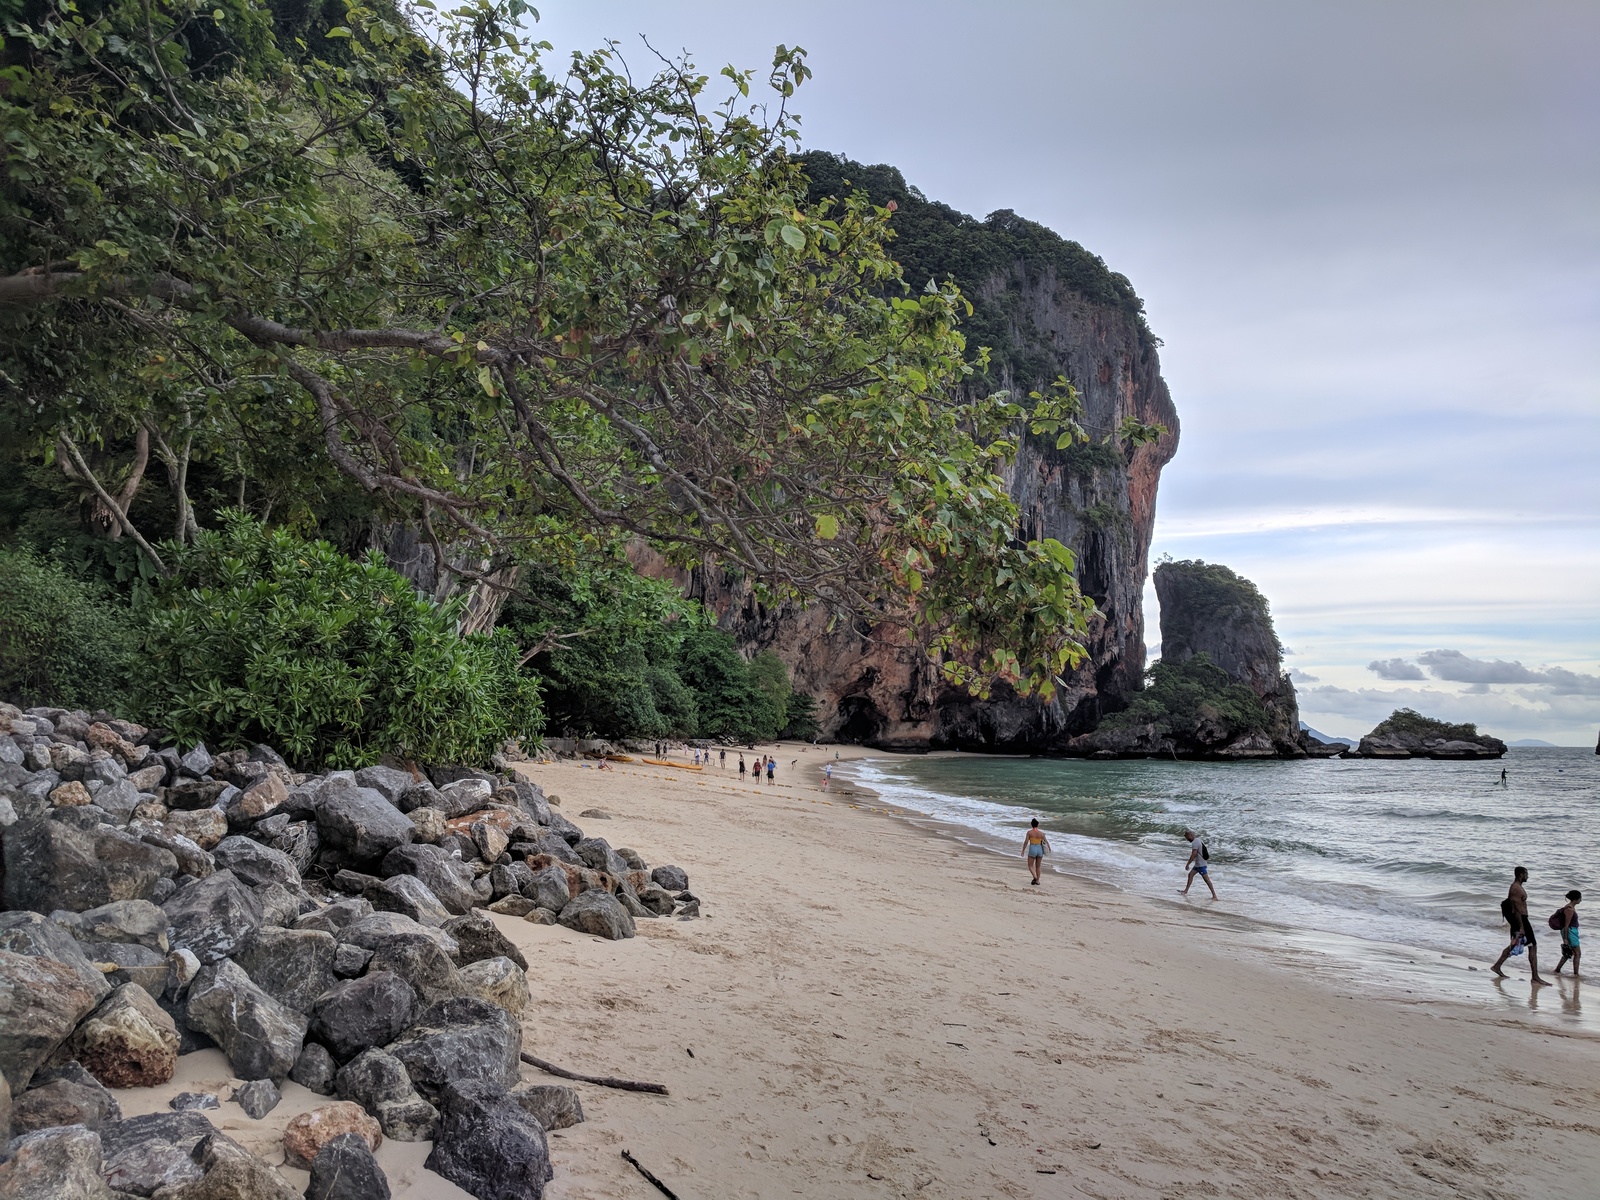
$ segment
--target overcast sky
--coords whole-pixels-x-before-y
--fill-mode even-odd
[[[648,62],[639,34],[664,51],[688,50],[709,74],[727,63],[764,68],[776,43],[805,46],[816,76],[797,96],[807,146],[897,166],[930,196],[977,215],[1009,207],[1085,245],[1128,276],[1144,298],[1183,425],[1183,445],[1160,485],[1155,552],[1224,562],[1256,581],[1272,602],[1309,723],[1329,733],[1359,736],[1400,703],[1513,738],[1593,745],[1600,713],[1600,2],[1396,0],[1310,4],[1205,0],[1009,3],[709,0],[550,0],[538,31],[563,51],[618,39],[636,66]],[[1146,591],[1152,643],[1157,640],[1154,591]]]

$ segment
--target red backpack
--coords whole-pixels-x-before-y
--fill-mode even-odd
[[[1548,923],[1549,927],[1554,930],[1564,930],[1567,925],[1565,907],[1556,910],[1549,918]]]

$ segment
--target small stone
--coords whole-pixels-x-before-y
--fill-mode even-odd
[[[644,905],[636,896],[628,891],[619,889],[616,893],[616,900],[633,918],[646,918],[653,917],[655,913]]]
[[[390,1200],[391,1193],[385,1176],[363,1136],[356,1133],[345,1133],[329,1139],[322,1147],[311,1164],[311,1178],[304,1200]]]
[[[333,1094],[338,1067],[327,1048],[315,1042],[306,1042],[290,1074],[290,1079],[315,1093],[326,1095]]]
[[[675,902],[670,892],[658,885],[652,884],[638,892],[638,900],[641,905],[655,916],[670,916],[675,908]]]
[[[283,1142],[287,1165],[309,1169],[324,1145],[342,1134],[357,1134],[370,1150],[374,1150],[382,1143],[382,1132],[376,1120],[355,1103],[341,1101],[327,1104],[291,1119],[284,1131]]]
[[[700,908],[700,902],[697,900],[692,900],[682,905],[678,912],[678,916],[680,920],[696,919],[701,915]]]
[[[538,907],[534,902],[522,895],[507,895],[488,906],[488,911],[503,915],[515,917],[525,917]]]
[[[530,923],[550,926],[559,925],[560,921],[557,913],[545,908],[535,908],[523,918]]]
[[[270,1080],[262,1079],[248,1082],[234,1089],[232,1098],[252,1119],[261,1120],[277,1106],[281,1099],[281,1094],[278,1089]]]
[[[220,1108],[220,1100],[215,1093],[187,1092],[177,1093],[169,1102],[169,1106],[173,1111],[184,1112]]]
[[[612,819],[610,813],[598,808],[592,808],[581,811],[579,815],[581,819],[591,819],[608,820]]]
[[[211,773],[215,761],[203,743],[198,743],[187,753],[181,756],[178,763],[180,771],[193,778],[198,779]]]
[[[645,862],[637,852],[629,848],[620,847],[615,850],[632,871],[643,871],[647,870]]]

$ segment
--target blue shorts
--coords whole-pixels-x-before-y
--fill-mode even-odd
[[[1043,858],[1044,850],[1042,844],[1030,844],[1027,849],[1027,856],[1030,858]]]
[[[1197,860],[1192,869],[1200,874],[1204,877],[1208,876],[1208,863],[1202,860]]]

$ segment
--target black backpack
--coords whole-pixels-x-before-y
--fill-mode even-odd
[[[1508,923],[1514,926],[1520,922],[1512,899],[1509,896],[1501,901],[1500,910],[1504,920]]]
[[[1203,840],[1202,845],[1202,858],[1208,862],[1210,858],[1208,846]]]

